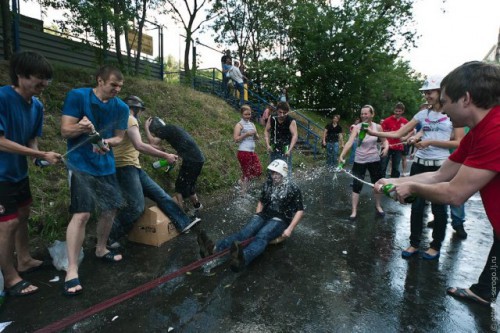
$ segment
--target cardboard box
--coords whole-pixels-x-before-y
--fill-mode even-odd
[[[134,225],[128,236],[128,240],[135,242],[158,247],[164,243],[175,237],[179,234],[174,225],[168,217],[156,206],[151,206],[151,202],[147,202],[144,213]]]

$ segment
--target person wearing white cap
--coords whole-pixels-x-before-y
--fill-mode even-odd
[[[464,136],[464,128],[454,128],[449,117],[442,113],[442,105],[440,101],[440,90],[441,76],[430,76],[424,83],[420,90],[431,107],[420,111],[404,126],[397,131],[391,132],[373,132],[368,129],[368,134],[380,137],[395,138],[400,138],[406,135],[419,124],[423,127],[421,141],[417,141],[413,136],[408,139],[408,144],[413,144],[419,149],[415,155],[415,160],[411,167],[410,175],[438,170],[450,154],[449,149],[457,147]],[[434,227],[432,235],[433,240],[430,244],[430,248],[422,253],[422,258],[428,260],[438,259],[440,255],[441,244],[445,237],[447,218],[447,206],[442,204],[432,204],[432,212],[434,216]],[[425,206],[425,200],[417,197],[412,206],[410,221],[411,225],[410,246],[402,252],[402,258],[408,259],[418,254],[423,227],[423,222]]]
[[[288,167],[285,161],[276,158],[267,168],[271,173],[271,177],[264,183],[260,198],[255,213],[247,224],[239,231],[215,243],[208,237],[205,231],[201,230],[197,240],[200,247],[200,255],[204,257],[229,248],[231,253],[231,269],[237,272],[249,264],[264,251],[270,242],[280,237],[286,238],[290,237],[294,229],[302,218],[304,211],[301,192],[298,186],[288,178]],[[247,247],[243,248],[239,242],[254,237]]]

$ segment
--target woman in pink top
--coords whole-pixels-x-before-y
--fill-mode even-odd
[[[371,182],[374,183],[382,178],[380,161],[380,157],[377,146],[378,138],[367,134],[363,139],[359,138],[361,130],[362,124],[357,124],[351,131],[350,136],[341,153],[339,159],[341,163],[345,163],[345,157],[356,139],[357,147],[354,162],[352,169],[352,174],[360,179],[364,179],[366,170],[368,170],[371,178]],[[368,124],[369,129],[382,132],[381,126],[373,122],[374,112],[374,108],[370,105],[366,105],[361,108],[360,116],[362,123]],[[357,180],[353,180],[352,205],[352,212],[349,219],[354,220],[357,215],[357,208],[359,201],[359,194],[364,184]],[[376,215],[382,218],[385,214],[381,206],[381,200],[382,194],[374,194],[376,206]],[[381,140],[383,147],[382,156],[386,156],[389,148],[386,138]]]

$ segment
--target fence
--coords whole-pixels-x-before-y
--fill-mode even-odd
[[[19,41],[21,50],[30,50],[39,52],[45,56],[49,61],[82,68],[95,69],[99,66],[96,60],[101,51],[99,48],[91,45],[87,42],[79,42],[66,38],[44,32],[43,23],[42,21],[23,16],[21,16],[19,31]],[[140,59],[139,74],[148,77],[153,78],[162,79],[162,67],[160,63]],[[104,54],[105,62],[117,62],[116,53],[107,50]],[[3,44],[0,42],[0,58],[4,58]],[[3,34],[2,27],[0,23],[0,39]],[[135,58],[132,56],[131,64],[135,64]],[[126,63],[126,55],[124,57]]]

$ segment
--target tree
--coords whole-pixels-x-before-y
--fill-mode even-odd
[[[291,1],[285,0],[279,2],[263,0],[229,0],[227,1],[217,1],[212,9],[212,13],[216,18],[212,27],[216,33],[215,41],[223,44],[229,47],[236,45],[236,50],[237,56],[241,62],[246,64],[251,77],[257,82],[261,82],[262,68],[260,68],[260,62],[263,56],[277,56],[276,47],[279,41],[285,42],[286,38],[282,38],[285,31],[285,23],[280,18],[287,16],[290,12]],[[282,56],[282,52],[278,52]]]
[[[64,19],[56,21],[62,31],[70,30],[75,34],[89,36],[95,39],[101,51],[97,56],[97,63],[102,64],[106,56],[106,52],[112,44],[109,40],[109,36],[108,26],[111,25],[114,30],[114,42],[116,49],[117,60],[121,68],[131,68],[131,46],[128,41],[128,33],[130,29],[130,22],[137,22],[138,26],[137,33],[137,50],[134,68],[134,74],[139,74],[140,57],[142,49],[142,43],[143,29],[145,24],[148,11],[156,9],[159,5],[163,3],[163,0],[99,0],[95,1],[81,0],[39,0],[40,4],[47,7],[66,10],[63,15]],[[127,57],[127,66],[125,66],[121,50],[121,42],[120,37],[125,34],[125,38]]]
[[[323,1],[297,1],[294,12],[289,21],[290,57],[288,64],[293,70],[301,73],[297,83],[300,90],[300,101],[304,106],[323,108],[335,106],[340,113],[351,116],[353,111],[357,113],[363,104],[373,104],[377,110],[379,105],[385,107],[387,100],[399,97],[388,92],[385,87],[396,87],[395,82],[417,81],[407,65],[398,62],[398,56],[401,50],[413,45],[415,33],[408,27],[412,20],[412,0],[401,0],[397,2],[390,0],[344,0],[340,6],[333,6]]]
[[[166,0],[166,10],[176,22],[181,24],[184,29],[186,35],[185,38],[184,65],[184,70],[186,75],[190,75],[189,58],[191,44],[193,41],[192,37],[195,32],[198,31],[203,24],[212,18],[208,15],[200,21],[196,22],[197,14],[212,0],[202,0],[200,4],[198,0],[183,0],[184,7],[175,0]],[[184,11],[187,14],[183,14]]]

